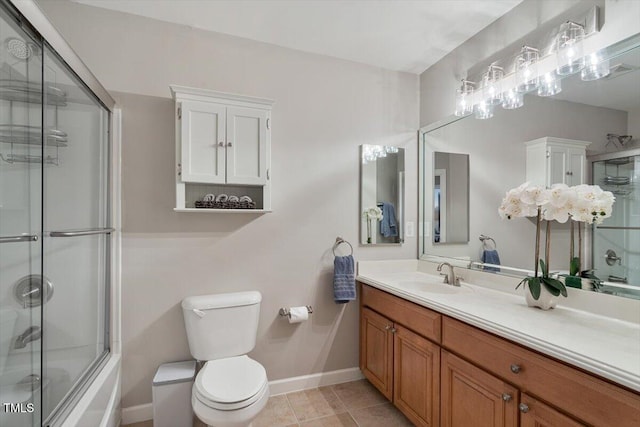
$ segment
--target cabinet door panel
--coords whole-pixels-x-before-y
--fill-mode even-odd
[[[567,183],[568,176],[566,175],[567,169],[567,149],[565,148],[551,146],[547,148],[548,164],[547,172],[548,174],[546,185],[550,187],[552,185],[558,183]]]
[[[394,337],[394,403],[416,426],[439,426],[440,359],[440,350],[439,346],[401,326],[397,325]]]
[[[568,149],[568,168],[567,185],[571,186],[578,185],[582,184],[586,182],[586,176],[585,165],[586,161],[584,153],[584,150]]]
[[[192,101],[183,101],[181,105],[182,111],[181,141],[182,181],[187,182],[212,183],[225,183],[225,153],[224,146],[220,146],[219,142],[224,144],[225,136],[225,106],[216,104]]]
[[[387,399],[391,400],[392,396],[393,342],[393,336],[389,330],[392,326],[392,322],[384,317],[368,309],[363,307],[361,312],[360,349],[360,366],[361,370],[365,376]]]
[[[233,184],[262,185],[266,183],[267,137],[266,121],[269,114],[263,110],[244,108],[229,108],[227,110],[227,182]]]
[[[585,425],[574,420],[562,414],[553,408],[537,400],[526,394],[522,394],[522,404],[526,406],[526,410],[521,412],[521,427],[585,427]]]
[[[441,392],[441,418],[443,427],[509,427],[517,425],[518,411],[517,404],[518,390],[495,377],[442,349],[441,379],[442,383]]]

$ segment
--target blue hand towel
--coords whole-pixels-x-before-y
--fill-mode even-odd
[[[481,260],[484,263],[500,265],[500,259],[497,250],[489,250],[485,249],[482,253]],[[484,266],[483,269],[484,271],[495,272],[499,272],[501,268],[490,266]]]
[[[386,202],[382,202],[382,212],[383,216],[380,222],[380,231],[381,235],[385,237],[389,237],[398,236],[398,230],[396,217],[395,213],[395,209],[393,204]]]
[[[354,266],[354,260],[352,255],[346,256],[336,256],[334,260],[334,299],[337,304],[343,304],[356,299],[355,273]]]

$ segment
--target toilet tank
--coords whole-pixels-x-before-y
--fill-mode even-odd
[[[205,361],[247,354],[255,347],[261,299],[261,294],[256,291],[245,292],[218,294],[188,297],[182,301],[182,306],[187,334],[191,355],[196,359]]]

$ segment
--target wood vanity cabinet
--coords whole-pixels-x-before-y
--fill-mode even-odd
[[[439,426],[440,346],[426,338],[424,334],[432,338],[440,336],[440,315],[420,306],[363,285],[362,294],[360,340],[360,368],[365,376],[386,398],[390,400],[417,426],[434,427]],[[406,323],[413,323],[421,332],[410,329]],[[378,313],[369,307],[383,311],[387,316]],[[432,334],[437,330],[437,335]]]
[[[446,427],[486,426],[491,427],[514,427],[518,425],[518,390],[509,384],[454,355],[442,349],[441,384],[441,426]]]
[[[586,427],[585,425],[574,420],[566,416],[552,407],[541,402],[525,393],[522,394],[520,408],[521,414],[520,427]]]
[[[472,427],[571,427],[584,426],[607,427],[640,427],[640,395],[561,362],[452,318],[366,285],[362,285],[360,336],[360,367],[365,377],[389,399],[417,426]]]

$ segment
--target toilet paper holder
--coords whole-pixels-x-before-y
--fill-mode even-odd
[[[290,317],[290,313],[289,308],[280,308],[279,311],[279,315],[285,317]],[[309,314],[313,314],[313,310],[312,306],[307,305],[306,307]]]

